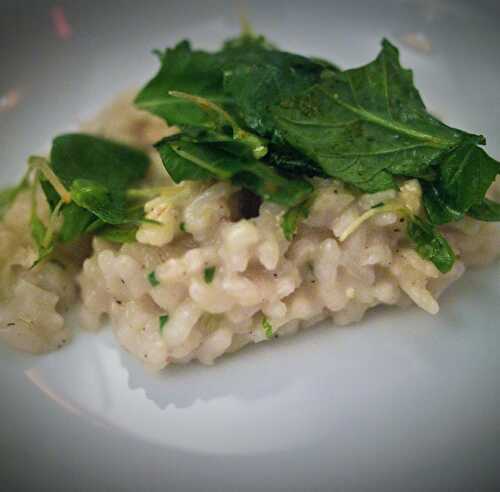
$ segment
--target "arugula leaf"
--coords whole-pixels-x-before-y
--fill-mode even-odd
[[[368,192],[375,192],[394,187],[393,175],[416,177],[426,176],[431,166],[466,139],[471,143],[484,143],[484,137],[472,135],[446,126],[426,111],[423,101],[413,83],[412,72],[400,66],[398,49],[384,39],[381,52],[374,62],[359,68],[333,74],[299,95],[285,100],[271,109],[277,126],[289,144],[302,152],[319,164],[327,174]]]
[[[423,204],[429,219],[432,224],[439,225],[460,220],[463,218],[464,214],[454,209],[446,203],[436,185],[430,183],[422,184],[423,200]]]
[[[495,179],[496,175],[500,173],[500,163],[491,158],[484,150],[467,141],[448,155],[440,165],[440,177],[438,185],[442,194],[448,205],[459,212],[466,212],[474,205],[481,203],[488,189]]]
[[[84,231],[87,233],[94,232],[96,236],[100,237],[111,243],[122,244],[134,243],[137,241],[136,236],[137,236],[138,226],[131,224],[117,226],[108,224],[101,225],[93,232],[91,227]]]
[[[142,152],[121,144],[97,137],[83,134],[66,134],[55,138],[52,146],[50,168],[63,185],[69,187],[71,202],[60,206],[59,212],[63,219],[63,223],[57,237],[58,241],[65,243],[71,242],[86,234],[101,230],[99,234],[115,242],[122,242],[131,237],[133,228],[143,216],[142,210],[129,209],[124,192],[132,183],[144,177],[149,165],[149,158]],[[41,185],[53,214],[60,200],[59,193],[48,180],[43,179]],[[105,224],[122,225],[129,224],[128,228],[116,228],[104,227]]]
[[[472,207],[468,210],[468,214],[472,217],[477,220],[484,221],[500,221],[500,204],[485,198],[482,202]]]
[[[173,180],[177,183],[184,180],[203,180],[216,179],[230,181],[251,191],[265,199],[286,206],[293,206],[303,201],[312,191],[312,186],[307,181],[299,179],[288,179],[278,174],[270,167],[258,161],[236,156],[215,145],[195,144],[179,140],[175,142],[169,139],[159,142],[156,146],[166,168]]]
[[[88,232],[90,227],[98,220],[94,214],[79,206],[74,202],[62,206],[60,212],[63,222],[58,234],[58,239],[64,243],[69,243],[77,239]],[[45,195],[51,211],[54,211],[60,200],[60,196],[49,182],[45,179],[41,179],[40,183]]]
[[[267,145],[261,138],[241,128],[234,118],[226,111],[221,107],[205,98],[177,91],[170,91],[170,95],[191,102],[207,112],[208,116],[212,118],[213,128],[216,131],[210,131],[206,133],[215,141],[226,142],[236,142],[248,147],[251,151],[254,158],[259,159],[267,154]],[[232,132],[232,138],[228,138],[224,133],[226,128],[231,128]],[[201,133],[200,131],[197,139],[199,140]],[[193,133],[192,126],[189,133]]]
[[[74,133],[59,136],[54,139],[51,152],[50,161],[53,171],[66,187],[70,188],[74,180],[81,179],[91,180],[109,188],[112,192],[117,189],[122,190],[145,176],[150,163],[148,156],[143,152],[122,144],[90,135]]]
[[[63,223],[58,234],[58,239],[63,243],[69,243],[74,241],[89,232],[89,229],[96,223],[96,216],[85,209],[80,207],[75,203],[71,203],[61,208],[61,214],[63,218]]]
[[[288,241],[292,240],[296,233],[300,222],[308,217],[312,206],[316,197],[314,192],[308,199],[301,203],[289,209],[284,215],[281,222],[281,226],[285,237]]]
[[[276,128],[273,115],[270,111],[270,107],[277,104],[283,99],[299,93],[320,80],[320,75],[324,70],[324,66],[302,56],[275,50],[267,50],[258,52],[258,56],[245,55],[236,60],[236,64],[224,69],[224,92],[233,97],[242,118],[249,127],[260,135],[271,137],[277,141],[283,141]]]
[[[130,223],[138,218],[131,218],[126,207],[125,195],[121,192],[113,192],[105,186],[97,182],[86,179],[76,179],[73,183],[70,189],[72,200],[79,206],[89,211],[106,223],[116,225]]]
[[[178,98],[171,95],[169,91],[179,91],[203,97],[222,106],[232,101],[223,94],[222,87],[222,81],[221,60],[212,54],[202,51],[193,51],[189,42],[185,40],[178,44],[172,49],[167,49],[160,58],[161,68],[157,74],[139,93],[135,100],[135,104],[140,108],[148,111],[164,119],[171,125],[182,125],[186,124],[211,128],[213,123],[210,116],[191,101]]]
[[[413,216],[408,222],[407,232],[409,236],[416,244],[416,251],[421,257],[430,261],[437,267],[440,272],[445,273],[449,272],[452,268],[455,261],[455,255],[446,239],[436,230],[434,226],[426,222],[417,216]]]
[[[33,266],[35,266],[48,256],[53,250],[54,245],[51,243],[47,245],[45,244],[45,240],[47,233],[47,229],[35,212],[31,217],[31,234],[38,251],[38,257]]]
[[[54,209],[50,217],[48,227],[43,223],[39,217],[37,211],[37,191],[40,180],[40,175],[38,171],[36,171],[31,190],[31,210],[30,225],[32,238],[38,251],[38,257],[32,266],[32,268],[39,264],[43,260],[51,254],[54,248],[56,240],[54,236],[54,218],[56,217],[63,202],[61,200],[59,203]]]
[[[270,146],[268,155],[264,158],[264,162],[268,163],[271,166],[289,175],[296,176],[319,177],[327,178],[328,176],[317,164],[294,149],[286,146]]]

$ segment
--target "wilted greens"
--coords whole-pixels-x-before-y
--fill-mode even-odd
[[[142,152],[106,139],[84,134],[65,134],[54,139],[50,159],[34,156],[29,159],[32,195],[32,207],[31,226],[33,239],[38,249],[38,258],[37,263],[47,257],[59,243],[69,243],[89,234],[102,235],[112,242],[129,242],[143,219],[143,207],[135,205],[127,196],[131,186],[144,178],[149,165],[149,157]],[[40,185],[49,204],[50,215],[47,225],[37,216],[37,189]],[[9,191],[7,196],[12,199],[29,181],[27,176],[18,187]],[[63,221],[59,228],[55,227],[57,221]]]
[[[387,40],[383,40],[381,51],[374,61],[362,67],[343,71],[328,62],[281,51],[261,37],[246,34],[223,44],[222,50],[212,53],[192,49],[187,40],[159,54],[161,67],[158,73],[139,93],[135,104],[178,126],[181,132],[156,144],[165,167],[175,181],[216,179],[230,181],[250,190],[265,200],[273,201],[290,208],[281,221],[286,239],[292,239],[301,220],[307,217],[314,195],[310,179],[315,176],[336,178],[355,190],[370,193],[397,188],[404,178],[419,179],[423,190],[425,217],[408,217],[408,235],[421,256],[431,261],[444,273],[453,267],[454,253],[435,226],[458,220],[468,214],[479,220],[499,220],[499,205],[486,199],[484,194],[500,172],[500,163],[489,157],[480,146],[486,143],[484,137],[447,126],[428,112],[414,83],[412,71],[401,67],[398,49]]]
[[[177,132],[155,144],[169,176],[175,181],[228,181],[267,201],[274,202],[286,208],[281,223],[284,237],[290,241],[315,200],[314,177],[338,179],[356,193],[371,193],[398,188],[405,179],[418,178],[423,192],[424,213],[417,217],[399,204],[384,205],[368,212],[348,229],[353,230],[366,219],[389,208],[405,216],[408,224],[408,236],[421,256],[433,262],[440,271],[447,272],[452,268],[455,259],[452,249],[436,227],[470,216],[483,221],[500,221],[500,205],[484,197],[500,170],[500,164],[484,151],[485,137],[447,126],[428,112],[414,83],[412,71],[401,67],[398,49],[385,39],[375,60],[359,68],[341,70],[332,63],[279,50],[264,38],[247,33],[228,41],[216,52],[193,50],[188,40],[157,53],[160,63],[159,72],[139,91],[134,104],[179,127]],[[93,136],[74,133],[55,138],[49,158],[33,157],[29,160],[30,171],[18,186],[0,191],[0,219],[21,190],[32,187],[32,235],[39,251],[39,261],[49,255],[57,244],[71,242],[87,234],[98,234],[111,241],[122,243],[134,240],[139,225],[144,222],[143,205],[133,187],[144,178],[149,164],[147,155],[130,147]],[[42,187],[50,207],[49,221],[42,221],[37,215],[37,186]],[[213,279],[215,271],[204,274],[207,283]]]

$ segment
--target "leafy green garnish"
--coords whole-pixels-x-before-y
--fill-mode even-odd
[[[221,61],[218,57],[206,52],[192,50],[189,41],[183,41],[171,49],[167,49],[160,58],[161,67],[158,73],[140,92],[136,98],[135,103],[139,108],[149,111],[165,119],[170,125],[192,125],[213,128],[213,120],[209,114],[191,101],[172,96],[170,91],[178,91],[203,97],[223,107],[230,101],[222,92],[222,78]]]
[[[270,339],[272,338],[274,333],[273,331],[273,327],[272,325],[266,317],[263,317],[261,323],[264,330],[265,334],[268,339]]]
[[[301,203],[289,209],[284,215],[281,222],[281,226],[285,237],[288,241],[292,240],[296,233],[300,222],[308,217],[316,196],[313,193],[308,199]]]
[[[289,145],[298,149],[320,165],[327,174],[367,192],[374,192],[395,187],[394,176],[420,177],[429,175],[429,168],[450,151],[466,140],[472,144],[485,142],[483,137],[470,135],[445,125],[428,113],[420,96],[414,85],[411,71],[401,68],[398,50],[384,39],[382,51],[375,61],[363,67],[333,74],[296,97],[284,100],[272,110],[276,123]]]
[[[127,202],[127,193],[134,182],[144,177],[149,165],[149,158],[142,152],[121,144],[97,137],[83,134],[65,134],[54,139],[50,161],[42,157],[33,156],[28,160],[31,171],[37,173],[32,187],[33,199],[31,225],[33,239],[38,248],[40,261],[51,253],[57,244],[71,242],[86,234],[100,234],[111,241],[123,243],[129,241],[133,230],[134,238],[138,223],[143,221],[143,208]],[[48,227],[37,217],[36,190],[40,183],[51,211]],[[56,222],[62,217],[62,225],[56,231]],[[9,197],[15,192],[11,190]]]
[[[478,220],[500,221],[500,205],[484,197],[500,170],[500,164],[478,146],[486,144],[484,137],[449,127],[428,112],[413,82],[413,73],[400,65],[398,49],[385,39],[377,59],[363,67],[342,71],[327,61],[284,52],[247,29],[240,37],[227,41],[219,51],[211,53],[192,49],[187,40],[172,48],[157,52],[161,65],[159,72],[138,94],[135,104],[177,126],[176,131],[156,144],[165,168],[178,186],[133,189],[133,185],[144,178],[149,164],[149,157],[143,152],[103,138],[77,133],[62,135],[54,139],[50,159],[34,156],[29,159],[29,173],[33,173],[31,231],[41,260],[49,255],[59,243],[68,243],[90,233],[120,244],[134,241],[140,224],[148,221],[144,216],[144,203],[158,196],[174,201],[187,199],[196,187],[191,181],[226,181],[243,188],[241,195],[251,195],[258,206],[261,200],[272,201],[286,208],[281,224],[285,238],[292,241],[300,222],[307,217],[315,196],[316,177],[338,179],[355,192],[375,192],[398,188],[404,179],[415,178],[421,185],[426,216],[415,216],[403,201],[393,200],[372,207],[346,228],[338,240],[343,241],[365,221],[377,214],[391,211],[403,215],[408,220],[408,235],[423,258],[433,262],[441,272],[450,271],[454,261],[453,251],[435,226],[459,220],[468,215]],[[0,191],[0,220],[21,189],[30,187],[26,177],[18,186]],[[36,196],[40,184],[45,194],[51,212],[48,220],[38,218]],[[205,282],[211,283],[215,274],[215,266],[204,271]],[[263,328],[272,335],[271,324],[264,317]],[[185,223],[178,226],[185,233]]]
[[[148,275],[147,277],[149,282],[152,287],[156,287],[156,286],[160,285],[160,283],[156,276],[156,275],[155,271],[151,271]]]
[[[179,228],[181,231],[182,232],[187,232],[186,227],[186,226],[185,222],[181,222],[179,226]]]
[[[212,283],[213,280],[215,275],[216,269],[215,265],[204,269],[204,281],[208,284]]]
[[[263,159],[266,163],[287,175],[294,176],[317,177],[328,178],[328,175],[313,161],[299,152],[295,149],[285,146],[271,146],[269,154]]]
[[[252,191],[266,200],[275,202],[285,206],[293,206],[303,201],[312,191],[312,186],[306,181],[302,179],[292,179],[281,176],[270,167],[258,161],[234,155],[215,144],[196,144],[184,141],[180,138],[176,141],[167,138],[156,145],[165,166],[170,175],[175,182],[180,182],[184,180],[205,180],[216,179],[230,181]]]
[[[136,242],[136,237],[138,229],[138,225],[123,225],[119,226],[109,225],[99,226],[96,235],[104,239],[113,243],[122,244],[131,243]]]
[[[310,59],[297,55],[276,50],[263,50],[257,53],[248,54],[235,61],[234,65],[224,70],[224,92],[233,98],[241,115],[248,127],[260,134],[271,138],[276,141],[283,140],[279,134],[270,109],[285,98],[290,97],[301,92],[320,80],[321,75],[325,66]]]
[[[157,147],[168,172],[176,182],[187,180],[227,180],[289,209],[281,220],[285,238],[292,239],[300,220],[307,217],[312,189],[305,177],[333,177],[356,189],[370,193],[396,188],[403,178],[411,177],[419,180],[423,191],[423,200],[429,221],[415,217],[401,204],[393,205],[410,221],[409,233],[422,256],[434,262],[441,271],[451,268],[453,257],[445,240],[432,226],[459,220],[467,213],[482,220],[498,220],[498,205],[484,198],[486,191],[500,171],[500,164],[477,146],[486,144],[484,137],[448,127],[428,112],[413,82],[413,73],[400,65],[398,49],[385,39],[382,43],[382,50],[374,61],[359,68],[343,71],[330,63],[281,51],[264,39],[249,32],[227,42],[220,51],[213,53],[192,50],[188,42],[184,42],[160,55],[161,71],[139,94],[136,104],[179,126],[181,132],[158,143]],[[365,220],[387,208],[383,205],[377,210],[367,211],[344,232],[346,237]]]
[[[123,190],[144,177],[149,166],[149,158],[145,153],[125,145],[102,138],[90,135],[75,133],[58,136],[54,139],[50,157],[50,165],[56,175],[66,187],[70,188],[75,180],[91,180],[112,190]]]
[[[168,323],[169,319],[169,315],[163,315],[159,316],[159,329],[161,334],[163,334],[163,331],[166,324]]]
[[[403,204],[397,200],[393,200],[387,203],[376,205],[368,210],[354,221],[343,232],[339,238],[341,242],[345,241],[349,236],[365,222],[371,218],[377,215],[388,212],[395,213],[405,218],[408,224],[407,231],[409,238],[415,243],[417,253],[423,258],[430,261],[443,273],[450,271],[453,266],[455,259],[455,255],[447,241],[437,230],[434,225],[414,214]]]
[[[500,163],[488,156],[484,150],[467,141],[448,155],[440,165],[440,178],[438,184],[446,203],[455,210],[462,213],[466,212],[474,205],[481,203],[488,189],[495,179],[496,175],[500,173]]]
[[[415,215],[409,222],[407,228],[409,237],[415,242],[417,253],[422,257],[432,262],[437,267],[440,272],[445,273],[449,272],[452,268],[455,260],[455,255],[447,241],[434,227]]]
[[[171,96],[183,99],[191,102],[205,111],[212,120],[213,128],[209,133],[211,140],[217,142],[229,142],[233,141],[238,142],[248,147],[251,151],[254,158],[259,159],[267,154],[267,146],[265,142],[257,136],[241,128],[233,117],[221,107],[209,100],[198,96],[177,91],[170,91]],[[225,129],[231,129],[231,136],[225,133]],[[193,126],[189,128],[193,131]],[[198,142],[200,139],[198,135]]]
[[[54,223],[59,212],[63,202],[61,201],[57,204],[49,219],[48,227],[44,224],[38,215],[37,193],[40,180],[40,176],[38,171],[36,171],[31,191],[31,214],[30,223],[32,239],[37,248],[38,256],[33,266],[35,266],[50,255],[54,249],[55,244]]]
[[[467,214],[477,220],[484,221],[500,221],[500,204],[485,198],[482,202],[470,208]]]
[[[444,224],[460,220],[463,218],[464,214],[454,209],[446,203],[445,199],[441,195],[439,188],[433,183],[426,183],[422,186],[423,196],[423,204],[427,213],[430,222],[436,225]]]

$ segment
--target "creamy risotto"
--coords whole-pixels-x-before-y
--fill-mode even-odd
[[[70,341],[75,332],[64,321],[65,312],[80,299],[81,327],[93,331],[110,321],[119,344],[152,368],[159,370],[172,363],[185,363],[194,359],[208,365],[225,353],[237,351],[246,345],[289,335],[329,318],[336,326],[358,322],[369,309],[381,304],[404,306],[415,304],[432,315],[439,311],[438,298],[445,289],[463,274],[467,266],[484,265],[494,260],[500,249],[500,229],[498,225],[466,219],[444,227],[443,232],[458,257],[450,273],[443,274],[430,262],[421,258],[409,244],[405,234],[405,219],[394,213],[384,213],[367,220],[343,242],[338,241],[345,229],[374,205],[395,198],[397,194],[416,211],[421,207],[421,190],[417,180],[407,180],[399,191],[354,195],[339,182],[315,178],[318,195],[308,217],[300,226],[292,242],[285,239],[279,223],[285,209],[279,205],[263,202],[254,217],[246,217],[242,205],[245,198],[240,189],[227,183],[204,184],[186,183],[176,185],[176,196],[159,196],[146,203],[146,215],[159,223],[144,223],[137,232],[137,242],[118,245],[96,237],[59,250],[58,257],[30,269],[37,254],[28,227],[31,203],[29,191],[19,194],[0,228],[0,256],[4,289],[0,311],[0,337],[15,348],[39,354],[59,348]],[[171,131],[161,120],[134,108],[131,95],[120,98],[85,127],[85,131],[115,139],[148,150],[154,163],[147,178],[148,183],[165,185],[167,179],[152,144]],[[47,218],[47,206],[41,198],[39,214]],[[500,195],[498,183],[489,193]]]
[[[161,68],[139,91],[123,95],[78,132],[55,136],[49,156],[30,156],[26,173],[20,184],[0,190],[0,338],[16,349],[40,354],[64,347],[76,333],[64,320],[69,309],[78,310],[82,329],[94,331],[111,324],[117,343],[153,370],[196,360],[209,365],[225,353],[238,351],[247,345],[279,338],[328,320],[330,326],[357,323],[369,309],[382,305],[406,307],[414,304],[430,315],[439,313],[438,297],[470,267],[492,263],[500,252],[500,163],[485,152],[486,137],[450,127],[428,111],[413,81],[413,73],[401,64],[399,50],[385,38],[374,61],[346,71],[327,61],[284,51],[246,29],[240,36],[226,41],[217,52],[194,49],[187,39],[170,48],[155,51]]]

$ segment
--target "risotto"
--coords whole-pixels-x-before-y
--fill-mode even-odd
[[[256,195],[234,180],[181,180],[177,184],[166,174],[162,160],[153,144],[178,134],[179,126],[167,126],[164,119],[133,106],[134,94],[124,94],[82,129],[86,133],[124,143],[147,153],[152,163],[140,186],[161,190],[143,201],[144,218],[133,232],[132,240],[116,241],[110,236],[86,234],[69,244],[60,243],[43,261],[37,262],[40,248],[33,233],[33,202],[45,232],[62,227],[41,188],[19,189],[0,225],[0,338],[23,352],[42,353],[60,348],[71,340],[75,331],[64,322],[67,311],[74,306],[79,310],[82,329],[95,331],[109,321],[119,344],[153,370],[160,370],[169,364],[199,361],[209,365],[225,353],[237,351],[249,344],[272,340],[329,319],[335,326],[359,322],[368,310],[378,305],[407,306],[414,304],[433,316],[439,312],[438,298],[446,288],[462,276],[467,266],[485,265],[495,260],[500,250],[500,227],[492,222],[475,220],[470,215],[438,227],[456,259],[446,273],[415,249],[406,232],[408,216],[380,204],[397,203],[415,216],[424,215],[422,181],[411,176],[401,179],[397,188],[365,193],[336,178],[319,175],[308,178],[315,191],[314,199],[291,236],[283,233],[283,220],[288,207]],[[500,183],[497,178],[487,193],[491,199],[500,199]]]

